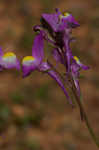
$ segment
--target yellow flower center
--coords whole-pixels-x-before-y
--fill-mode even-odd
[[[29,61],[34,61],[36,59],[32,56],[27,56],[25,57],[24,57],[22,62]]]
[[[60,15],[59,14],[59,19],[61,19],[69,16],[70,14],[67,12],[64,13]]]
[[[68,17],[70,14],[67,12],[66,11],[63,15],[64,17]]]
[[[81,63],[78,57],[76,56],[74,56],[74,58],[78,65],[79,64],[80,66]]]
[[[79,60],[80,59],[76,56],[74,56],[75,61],[77,61],[78,63]]]

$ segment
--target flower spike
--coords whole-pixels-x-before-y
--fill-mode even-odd
[[[25,77],[31,73],[32,71],[36,70],[47,74],[56,81],[61,88],[70,104],[72,105],[73,104],[71,99],[65,88],[64,83],[70,88],[72,92],[79,107],[81,118],[81,120],[84,120],[89,131],[94,141],[98,148],[99,148],[99,143],[91,127],[90,126],[86,113],[80,100],[80,95],[81,97],[80,90],[79,81],[80,71],[81,69],[85,70],[89,69],[89,67],[82,64],[77,57],[73,56],[72,51],[70,47],[70,42],[72,42],[73,38],[71,37],[72,29],[77,27],[80,25],[79,24],[72,15],[66,12],[67,13],[62,14],[59,10],[60,9],[56,9],[56,13],[52,14],[42,14],[41,21],[41,25],[36,25],[33,29],[36,33],[41,32],[35,37],[34,42],[34,44],[32,50],[32,56],[27,56],[23,58],[22,65],[23,77]],[[49,61],[45,62],[43,62],[44,55],[43,48],[43,39],[52,44],[52,45],[54,49],[52,53],[54,58],[55,59],[57,63],[61,63],[65,69],[65,71],[63,74],[57,71],[55,67]],[[64,77],[65,74],[65,79]]]
[[[47,13],[42,14],[41,21],[41,25],[37,25],[33,27],[33,30],[38,33],[34,39],[34,41],[32,49],[32,56],[27,56],[23,58],[22,65],[23,77],[25,77],[29,75],[32,71],[36,70],[40,72],[46,73],[52,78],[56,81],[61,88],[68,100],[71,105],[72,103],[72,101],[69,96],[64,86],[64,85],[63,81],[68,81],[67,83],[69,87],[69,88],[73,86],[70,84],[74,84],[78,97],[80,97],[80,90],[79,81],[80,69],[88,70],[86,69],[90,68],[82,64],[79,60],[79,59],[74,56],[73,56],[70,44],[72,41],[71,32],[72,34],[72,29],[77,27],[80,25],[79,24],[71,14],[67,12],[63,13],[60,12],[59,9],[56,9],[56,12],[52,14],[45,14]],[[43,62],[44,54],[44,40],[45,40],[50,43],[54,46],[53,49],[52,53],[51,53],[56,61],[57,65],[59,63],[65,67],[65,79],[56,69],[55,71],[55,67],[48,62]],[[62,78],[62,82],[61,80]]]

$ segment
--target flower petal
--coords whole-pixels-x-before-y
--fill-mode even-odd
[[[90,69],[90,67],[83,64],[82,64],[77,56],[75,56],[73,57],[76,62],[80,67],[81,69],[86,70]]]
[[[44,44],[43,35],[42,31],[35,37],[32,49],[32,55],[36,60],[37,61],[36,64],[39,65],[42,61],[44,57],[44,50],[43,52],[44,48]]]
[[[85,70],[89,69],[89,67],[82,64],[78,58],[79,57],[73,56],[72,61],[71,68],[71,72],[74,82],[77,92],[77,93],[80,98],[81,95],[79,82],[80,70],[80,69],[84,69]]]
[[[66,67],[68,74],[70,71],[71,66],[70,65],[72,56],[72,52],[70,48],[70,43],[69,38],[65,33],[64,36],[64,44],[65,54],[66,64],[67,66]]]
[[[56,81],[64,93],[68,101],[71,105],[73,105],[72,101],[67,92],[64,86],[64,85],[61,80],[59,76],[56,72],[51,69],[50,65],[46,62],[44,63],[42,63],[39,69],[39,71],[44,72],[45,72],[52,78]]]
[[[16,68],[18,71],[20,68],[20,64],[18,60],[19,59],[17,59],[15,54],[11,52],[8,52],[6,53],[2,56],[0,60],[0,64],[3,68],[7,69]]]
[[[71,14],[67,12],[66,12],[62,15],[60,15],[61,21],[63,23],[61,23],[64,28],[67,28],[65,27],[70,28],[68,27],[72,28],[75,28],[81,25],[79,25],[79,24],[72,15],[73,14]]]
[[[23,58],[22,63],[22,67],[23,77],[26,77],[27,76],[33,71],[37,68],[38,64],[37,60],[32,56],[27,56]]]
[[[52,52],[52,54],[57,63],[65,64],[64,59],[61,54],[61,53],[58,48],[54,48]]]
[[[3,54],[3,52],[1,46],[0,49],[0,58]]]
[[[0,49],[0,61],[1,63],[3,52],[1,46]],[[3,69],[1,65],[0,66],[0,71],[4,70]]]
[[[41,30],[40,32],[34,39],[34,41],[32,49],[32,56],[28,56],[24,57],[22,61],[22,65],[23,77],[24,77],[28,76],[31,72],[38,68],[40,64],[41,64],[44,57],[44,50],[43,52],[44,47],[43,34],[43,33]]]
[[[59,14],[55,13],[51,14],[42,14],[42,17],[44,20],[46,22],[50,25],[54,32],[57,32],[58,28],[59,16]]]
[[[48,24],[52,28],[54,32],[62,31],[66,28],[75,28],[79,26],[79,24],[71,14],[67,13],[67,12],[63,14],[57,9],[56,8],[56,13],[50,14],[42,14],[42,16],[43,20],[47,23],[46,26]]]
[[[81,92],[80,88],[79,81],[78,79],[74,79],[74,83],[77,91],[77,93],[79,97],[81,96]]]

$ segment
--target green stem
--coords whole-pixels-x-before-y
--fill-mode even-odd
[[[73,84],[72,90],[75,96],[75,97],[80,109],[81,117],[85,122],[85,123],[92,138],[97,147],[99,148],[99,141],[95,135],[95,134],[91,126],[90,125],[89,120],[88,122],[88,118],[85,111],[83,106],[78,95],[77,96],[77,91],[75,86],[74,83],[75,82],[72,82]]]
[[[91,126],[90,125],[89,120],[88,122],[88,118],[85,111],[83,106],[77,93],[77,91],[73,80],[71,76],[70,74],[70,79],[72,87],[73,95],[74,93],[75,98],[80,110],[81,119],[84,120],[90,134],[94,142],[99,149],[99,142],[96,136],[95,135],[95,134]],[[54,70],[55,71],[56,71],[58,75],[59,73],[59,75],[62,79],[64,82],[64,79],[60,73],[56,70],[50,62],[49,62],[52,67]]]
[[[92,138],[98,148],[99,148],[99,142],[96,136],[95,135],[95,134],[92,128],[89,123],[86,113],[84,111],[84,117],[86,125]]]

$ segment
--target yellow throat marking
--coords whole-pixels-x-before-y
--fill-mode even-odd
[[[69,16],[70,14],[67,12],[64,13],[59,15],[59,19],[61,19]]]
[[[75,61],[79,64],[81,64],[81,63],[78,57],[76,56],[74,56]]]
[[[74,56],[75,61],[79,61],[79,58],[76,56]]]
[[[63,15],[64,17],[68,17],[70,14],[67,12],[66,11]]]
[[[16,57],[14,53],[10,52],[8,52],[4,54],[3,57],[3,58],[12,57]]]
[[[25,57],[24,57],[22,62],[30,61],[34,61],[36,59],[32,56],[27,56]]]

